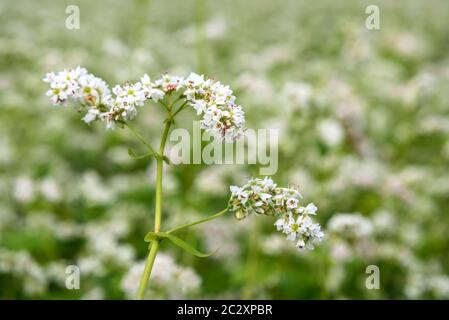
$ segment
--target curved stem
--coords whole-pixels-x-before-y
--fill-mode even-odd
[[[187,107],[187,103],[189,102],[187,99],[186,101],[182,103],[178,109],[173,113],[172,117],[175,117],[176,115]]]
[[[163,105],[169,113],[170,110],[169,107],[165,102],[161,101],[158,102]]]
[[[131,132],[152,152],[155,153],[155,152],[151,145],[147,142],[146,141],[141,134],[126,122],[124,122],[124,125],[129,128]]]
[[[168,234],[196,225],[215,219],[219,217],[225,213],[229,210],[229,207],[226,207],[225,209],[211,216],[198,220],[194,222],[189,223],[173,228],[166,232]]]

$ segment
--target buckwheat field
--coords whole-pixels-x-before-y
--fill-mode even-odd
[[[449,299],[449,1],[391,1],[203,0],[11,1],[0,1],[0,299]],[[239,142],[246,152],[240,162],[236,157]],[[189,149],[181,149],[179,139],[187,136]],[[198,138],[197,134],[210,134],[210,140]],[[212,139],[220,149],[210,147]]]

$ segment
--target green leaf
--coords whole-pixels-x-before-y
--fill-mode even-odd
[[[159,240],[164,238],[165,233],[161,232],[157,233],[153,232],[148,232],[145,236],[144,241],[146,242],[150,242],[155,240]]]
[[[183,240],[173,235],[161,232],[157,233],[153,232],[148,232],[145,237],[144,240],[147,242],[149,242],[162,239],[167,239],[177,246],[186,251],[198,257],[204,258],[213,255],[216,251],[208,254],[204,253],[201,252]]]
[[[217,251],[208,254],[204,253],[201,252],[196,249],[186,242],[179,238],[170,234],[167,234],[167,238],[174,244],[188,252],[198,257],[204,258],[212,255]]]
[[[147,157],[153,156],[157,158],[160,155],[158,155],[151,151],[148,153],[141,155],[136,155],[134,151],[130,148],[128,148],[128,152],[129,156],[135,160],[139,160],[143,159]]]

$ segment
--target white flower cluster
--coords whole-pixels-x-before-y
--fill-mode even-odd
[[[191,104],[196,111],[198,115],[202,115],[201,126],[204,130],[217,132],[226,140],[232,141],[243,135],[245,122],[244,113],[240,105],[235,104],[235,96],[232,95],[232,91],[229,86],[223,86],[220,82],[210,79],[205,79],[203,75],[192,73],[185,79],[184,84],[186,88],[183,94]]]
[[[137,114],[137,107],[143,106],[146,100],[150,99],[156,102],[164,99],[165,95],[175,92],[181,92],[180,97],[196,110],[197,114],[202,116],[201,127],[207,131],[217,133],[224,139],[228,141],[238,139],[244,132],[244,113],[240,105],[235,104],[235,99],[229,86],[224,86],[220,82],[210,79],[205,79],[204,75],[192,73],[186,78],[165,74],[159,79],[153,82],[146,73],[139,82],[125,84],[124,86],[116,85],[111,92],[104,81],[87,72],[84,68],[78,67],[72,70],[65,70],[58,73],[48,73],[43,80],[51,85],[47,93],[54,105],[66,105],[67,101],[78,102],[86,113],[83,119],[87,124],[97,120],[104,121],[108,128],[115,128],[118,123],[123,123],[134,118]]]
[[[313,222],[310,216],[316,215],[317,208],[312,202],[306,206],[300,206],[300,201],[302,197],[296,188],[284,188],[278,187],[270,178],[266,177],[264,179],[256,178],[252,179],[242,187],[232,186],[230,187],[232,195],[230,200],[231,210],[235,212],[237,219],[242,219],[251,214],[263,214],[277,217],[275,224],[277,230],[286,234],[288,240],[296,242],[296,248],[301,249],[306,248],[312,250],[314,242],[319,242],[323,239],[324,235],[319,224]]]
[[[84,104],[92,106],[106,102],[110,96],[110,91],[105,82],[102,80],[88,73],[86,69],[79,66],[71,70],[64,70],[56,74],[52,72],[47,74],[43,81],[50,84],[50,90],[47,91],[47,96],[49,96],[53,104],[65,104],[69,99],[73,99],[75,101],[80,101]]]

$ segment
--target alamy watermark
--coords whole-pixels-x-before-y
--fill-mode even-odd
[[[67,29],[72,30],[80,29],[80,10],[78,6],[76,5],[70,5],[66,7],[65,12],[68,16],[67,16],[65,21],[65,25]]]
[[[199,125],[199,121],[193,121],[192,131],[182,128],[177,128],[172,131],[169,137],[171,147],[169,153],[169,159],[174,164],[234,164],[243,165],[241,164],[259,165],[259,175],[272,175],[276,173],[278,168],[278,129],[247,129],[243,138],[231,143],[224,142],[218,137],[207,132],[202,132]]]
[[[376,5],[368,5],[365,10],[365,12],[368,16],[365,21],[365,27],[369,30],[380,30],[380,8]]]
[[[368,265],[366,268],[365,272],[366,274],[370,274],[366,279],[365,283],[365,287],[370,290],[376,289],[380,289],[380,270],[378,266],[376,265]]]
[[[66,267],[65,273],[67,274],[65,284],[67,289],[72,290],[79,290],[80,288],[80,269],[78,266],[74,265],[70,265]]]

